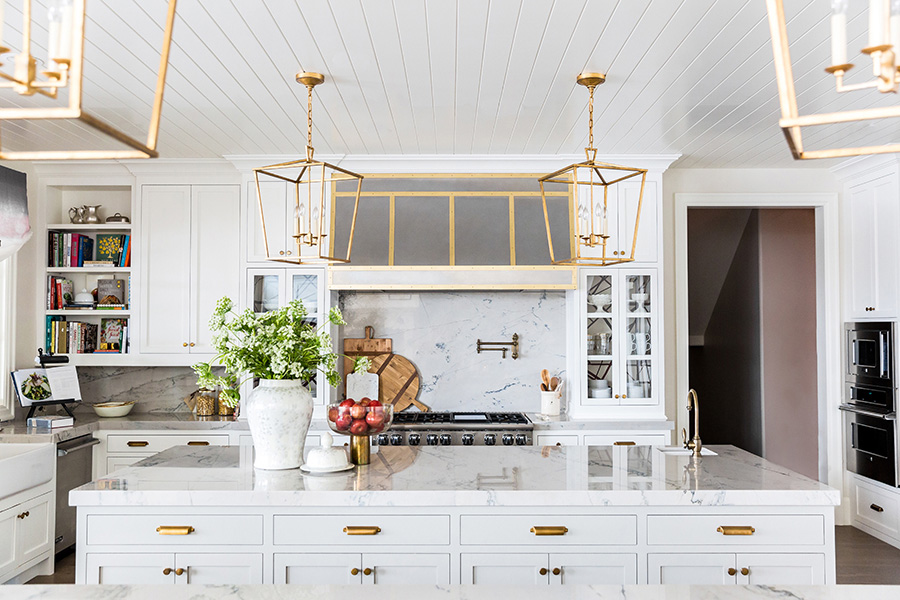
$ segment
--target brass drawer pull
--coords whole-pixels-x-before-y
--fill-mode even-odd
[[[548,573],[548,569],[543,567],[539,569],[539,574],[543,576],[547,575]]]
[[[375,535],[381,532],[381,528],[377,526],[345,526],[342,531],[348,535]]]
[[[172,569],[170,568],[164,568],[163,570],[163,574],[167,576],[171,574],[172,573]]]
[[[186,443],[189,446],[209,446],[211,442],[207,441],[190,441]]]
[[[742,567],[740,571],[742,576],[748,576],[750,573],[750,569],[745,567],[743,569]]]
[[[721,533],[726,536],[743,535],[751,535],[755,533],[755,528],[751,526],[719,526],[716,531]]]
[[[737,570],[734,568],[728,568],[727,570],[727,574],[730,576],[734,576],[737,574]]]
[[[884,512],[884,508],[874,503],[870,505],[870,509],[876,512],[880,513]]]
[[[561,574],[561,569],[559,568],[553,568],[552,573],[552,574],[557,576]]]
[[[637,444],[633,441],[617,441],[612,445],[619,446],[633,446]]]
[[[533,526],[530,530],[535,536],[559,536],[564,535],[568,532],[568,528],[564,526]]]
[[[133,447],[145,447],[149,445],[149,441],[128,441],[126,446]]]
[[[155,530],[161,535],[188,535],[196,531],[192,526],[160,526]]]
[[[29,510],[17,515],[18,520],[19,519],[23,519],[27,518],[30,514]]]
[[[175,571],[176,576],[180,576],[184,574],[186,570],[179,568],[178,567]]]
[[[366,568],[363,570],[363,574],[367,576],[372,574],[373,573],[373,569],[371,568]]]
[[[353,576],[359,575],[360,571],[358,568],[352,568],[351,571],[351,575],[355,575]]]

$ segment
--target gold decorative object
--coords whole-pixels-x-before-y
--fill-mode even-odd
[[[487,342],[477,339],[477,344],[476,351],[478,354],[489,351],[502,351],[502,358],[506,359],[506,354],[508,349],[512,350],[511,357],[514,360],[518,358],[519,344],[519,337],[517,333],[514,333],[511,342]]]
[[[22,49],[14,58],[12,75],[0,69],[0,88],[10,89],[23,96],[42,95],[56,100],[60,90],[68,89],[67,106],[0,108],[0,120],[75,120],[131,148],[127,150],[80,150],[4,151],[0,145],[0,159],[14,160],[122,159],[159,157],[156,149],[169,55],[177,0],[169,1],[154,99],[146,142],[139,141],[104,121],[84,111],[82,101],[83,62],[86,0],[52,0],[48,13],[49,25],[48,69],[37,74],[37,61],[31,53],[32,0],[23,0]],[[0,54],[11,51],[8,47],[0,46]],[[0,9],[0,26],[4,17]]]
[[[356,465],[368,465],[370,462],[370,437],[367,435],[351,435],[350,450],[351,462]]]
[[[349,263],[358,210],[363,176],[322,161],[315,160],[312,142],[312,93],[315,86],[324,82],[324,75],[311,72],[301,72],[296,75],[296,80],[307,87],[307,135],[306,158],[298,160],[266,166],[254,169],[259,205],[260,216],[267,259],[294,264],[304,264],[314,262]],[[264,205],[260,182],[261,175],[293,184],[293,220],[296,255],[282,250],[278,255],[270,254]],[[334,249],[335,215],[336,200],[329,191],[333,183],[355,179],[357,183],[345,257],[333,257]],[[279,218],[273,219],[280,225],[286,207],[278,206]],[[275,236],[283,235],[279,230]]]
[[[802,127],[900,117],[900,105],[805,115],[799,113],[789,50],[783,0],[766,0],[782,118],[779,122],[793,156],[796,160],[841,157],[900,152],[900,143],[806,151],[803,146]],[[900,4],[887,0],[869,0],[868,45],[859,51],[871,57],[874,78],[857,84],[844,85],[844,76],[854,65],[847,62],[847,11],[849,0],[832,0],[833,12],[831,19],[832,41],[832,65],[824,70],[834,76],[837,93],[874,88],[883,93],[896,92],[900,81],[898,54],[900,50]]]
[[[198,416],[211,416],[216,414],[216,410],[218,398],[218,392],[215,390],[208,390],[202,389],[197,393],[196,400],[195,414]]]
[[[593,105],[595,88],[605,81],[605,75],[600,73],[582,73],[576,79],[577,83],[589,88],[589,142],[585,150],[586,160],[569,166],[539,178],[549,249],[552,263],[559,265],[593,265],[602,266],[630,262],[634,259],[643,196],[647,170],[595,161],[597,150],[593,146]],[[614,214],[624,215],[624,194],[619,194],[617,184],[641,175],[640,193],[637,204],[630,252],[614,250],[610,256],[606,245],[610,239],[609,226],[610,204],[623,208]],[[571,191],[569,211],[569,232],[570,258],[557,260],[552,238],[547,200],[550,194],[546,188],[553,185],[561,185]]]
[[[226,403],[224,396],[220,393],[218,397],[218,412],[219,416],[230,416],[234,415],[234,408]]]

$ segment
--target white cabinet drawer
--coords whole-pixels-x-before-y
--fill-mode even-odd
[[[535,434],[535,446],[565,446],[578,445],[579,440],[577,434],[564,435],[552,434]]]
[[[146,453],[154,454],[172,447],[182,445],[212,445],[227,446],[229,442],[229,434],[216,434],[192,433],[188,435],[162,434],[133,434],[123,435],[117,434],[107,435],[107,453]]]
[[[355,546],[374,545],[446,545],[450,543],[450,515],[397,516],[396,515],[275,515],[274,520],[274,545],[351,545]],[[378,528],[376,533],[365,533],[374,528]]]
[[[153,456],[153,454],[145,453],[136,453],[125,456],[107,456],[107,474],[112,473],[117,470],[133,464],[148,457]]]
[[[243,544],[258,545],[263,543],[263,515],[193,515],[162,514],[158,515],[87,515],[87,544],[156,545],[177,546],[209,544]],[[184,535],[168,535],[156,530],[161,527],[192,527],[193,531]]]
[[[898,518],[898,504],[896,498],[854,478],[856,513],[853,518],[862,524],[870,527],[893,537],[900,537]]]
[[[820,545],[825,543],[824,517],[820,515],[707,515],[700,516],[668,515],[648,516],[648,545],[713,545],[736,546],[763,545]],[[753,527],[753,532],[749,535],[727,535],[718,529],[722,527],[726,531],[740,531],[732,528],[742,528]]]
[[[626,433],[617,434],[605,434],[601,435],[591,434],[584,435],[584,445],[604,446],[617,445],[667,445],[667,436],[663,434],[652,434],[646,433],[638,434]]]
[[[483,545],[522,545],[527,546],[604,544],[605,545],[635,545],[637,541],[637,517],[633,515],[509,515],[505,516],[485,515],[462,515],[461,520],[460,544]],[[543,527],[549,533],[555,534],[539,535],[532,531],[534,527],[539,533]],[[567,528],[563,534],[557,534],[561,527]]]

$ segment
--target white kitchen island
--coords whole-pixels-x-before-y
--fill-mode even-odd
[[[386,447],[373,456],[371,465],[340,474],[313,477],[299,471],[269,472],[252,469],[252,447],[175,447],[71,492],[70,502],[78,506],[77,583],[152,583],[437,584],[472,583],[517,584],[621,584],[650,583],[743,584],[834,584],[834,507],[841,500],[838,491],[732,447],[711,447],[716,454],[694,463],[690,457],[643,446],[593,447]]]

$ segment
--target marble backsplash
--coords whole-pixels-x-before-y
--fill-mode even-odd
[[[374,327],[375,337],[393,339],[393,351],[411,360],[418,369],[421,381],[419,399],[433,410],[540,411],[540,370],[545,367],[553,374],[565,369],[565,292],[536,291],[532,292],[445,292],[397,293],[342,292],[339,300],[347,325],[342,328],[338,347],[342,348],[342,338],[364,338],[364,327],[370,325]],[[519,359],[513,360],[509,354],[503,359],[500,352],[476,353],[476,341],[510,341],[514,333],[518,333],[520,346]]]
[[[198,388],[194,372],[188,367],[79,367],[78,371],[83,401],[87,404],[118,400],[136,400],[133,413],[162,412],[190,412],[183,399]]]

